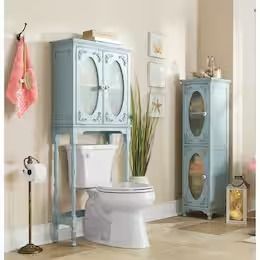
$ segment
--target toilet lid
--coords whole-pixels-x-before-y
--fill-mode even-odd
[[[129,182],[121,182],[123,183],[118,183],[109,187],[99,186],[98,185],[97,190],[101,192],[118,193],[128,193],[132,192],[135,193],[144,192],[148,192],[153,191],[153,186],[146,184],[141,184]]]

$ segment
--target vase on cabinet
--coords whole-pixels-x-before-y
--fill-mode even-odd
[[[130,176],[129,181],[133,183],[144,184],[150,184],[148,179],[147,176]]]
[[[182,80],[183,94],[183,128],[182,149],[183,153],[182,160],[182,181],[183,215],[192,211],[202,211],[211,219],[213,214],[225,214],[225,189],[228,182],[229,156],[229,91],[230,81],[222,79],[210,78],[212,79],[202,79]]]

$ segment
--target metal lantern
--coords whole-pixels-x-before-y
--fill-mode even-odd
[[[247,192],[249,184],[244,180],[243,176],[235,176],[234,180],[233,180],[232,184],[229,184],[226,189],[226,223],[235,224],[246,224],[247,222]]]

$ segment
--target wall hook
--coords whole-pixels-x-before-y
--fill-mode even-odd
[[[27,24],[26,22],[24,25],[24,27],[20,33],[19,34],[18,33],[16,37],[19,42],[21,37],[21,36],[24,31],[25,31]]]

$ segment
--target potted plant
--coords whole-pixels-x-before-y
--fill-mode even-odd
[[[132,126],[131,130],[130,153],[130,164],[132,175],[130,178],[130,182],[141,183],[149,183],[147,177],[145,176],[147,171],[148,165],[151,157],[151,153],[155,132],[158,120],[158,118],[152,117],[149,114],[150,99],[150,95],[148,95],[148,99],[144,109],[141,104],[140,91],[138,81],[134,90],[131,87],[131,120]]]

